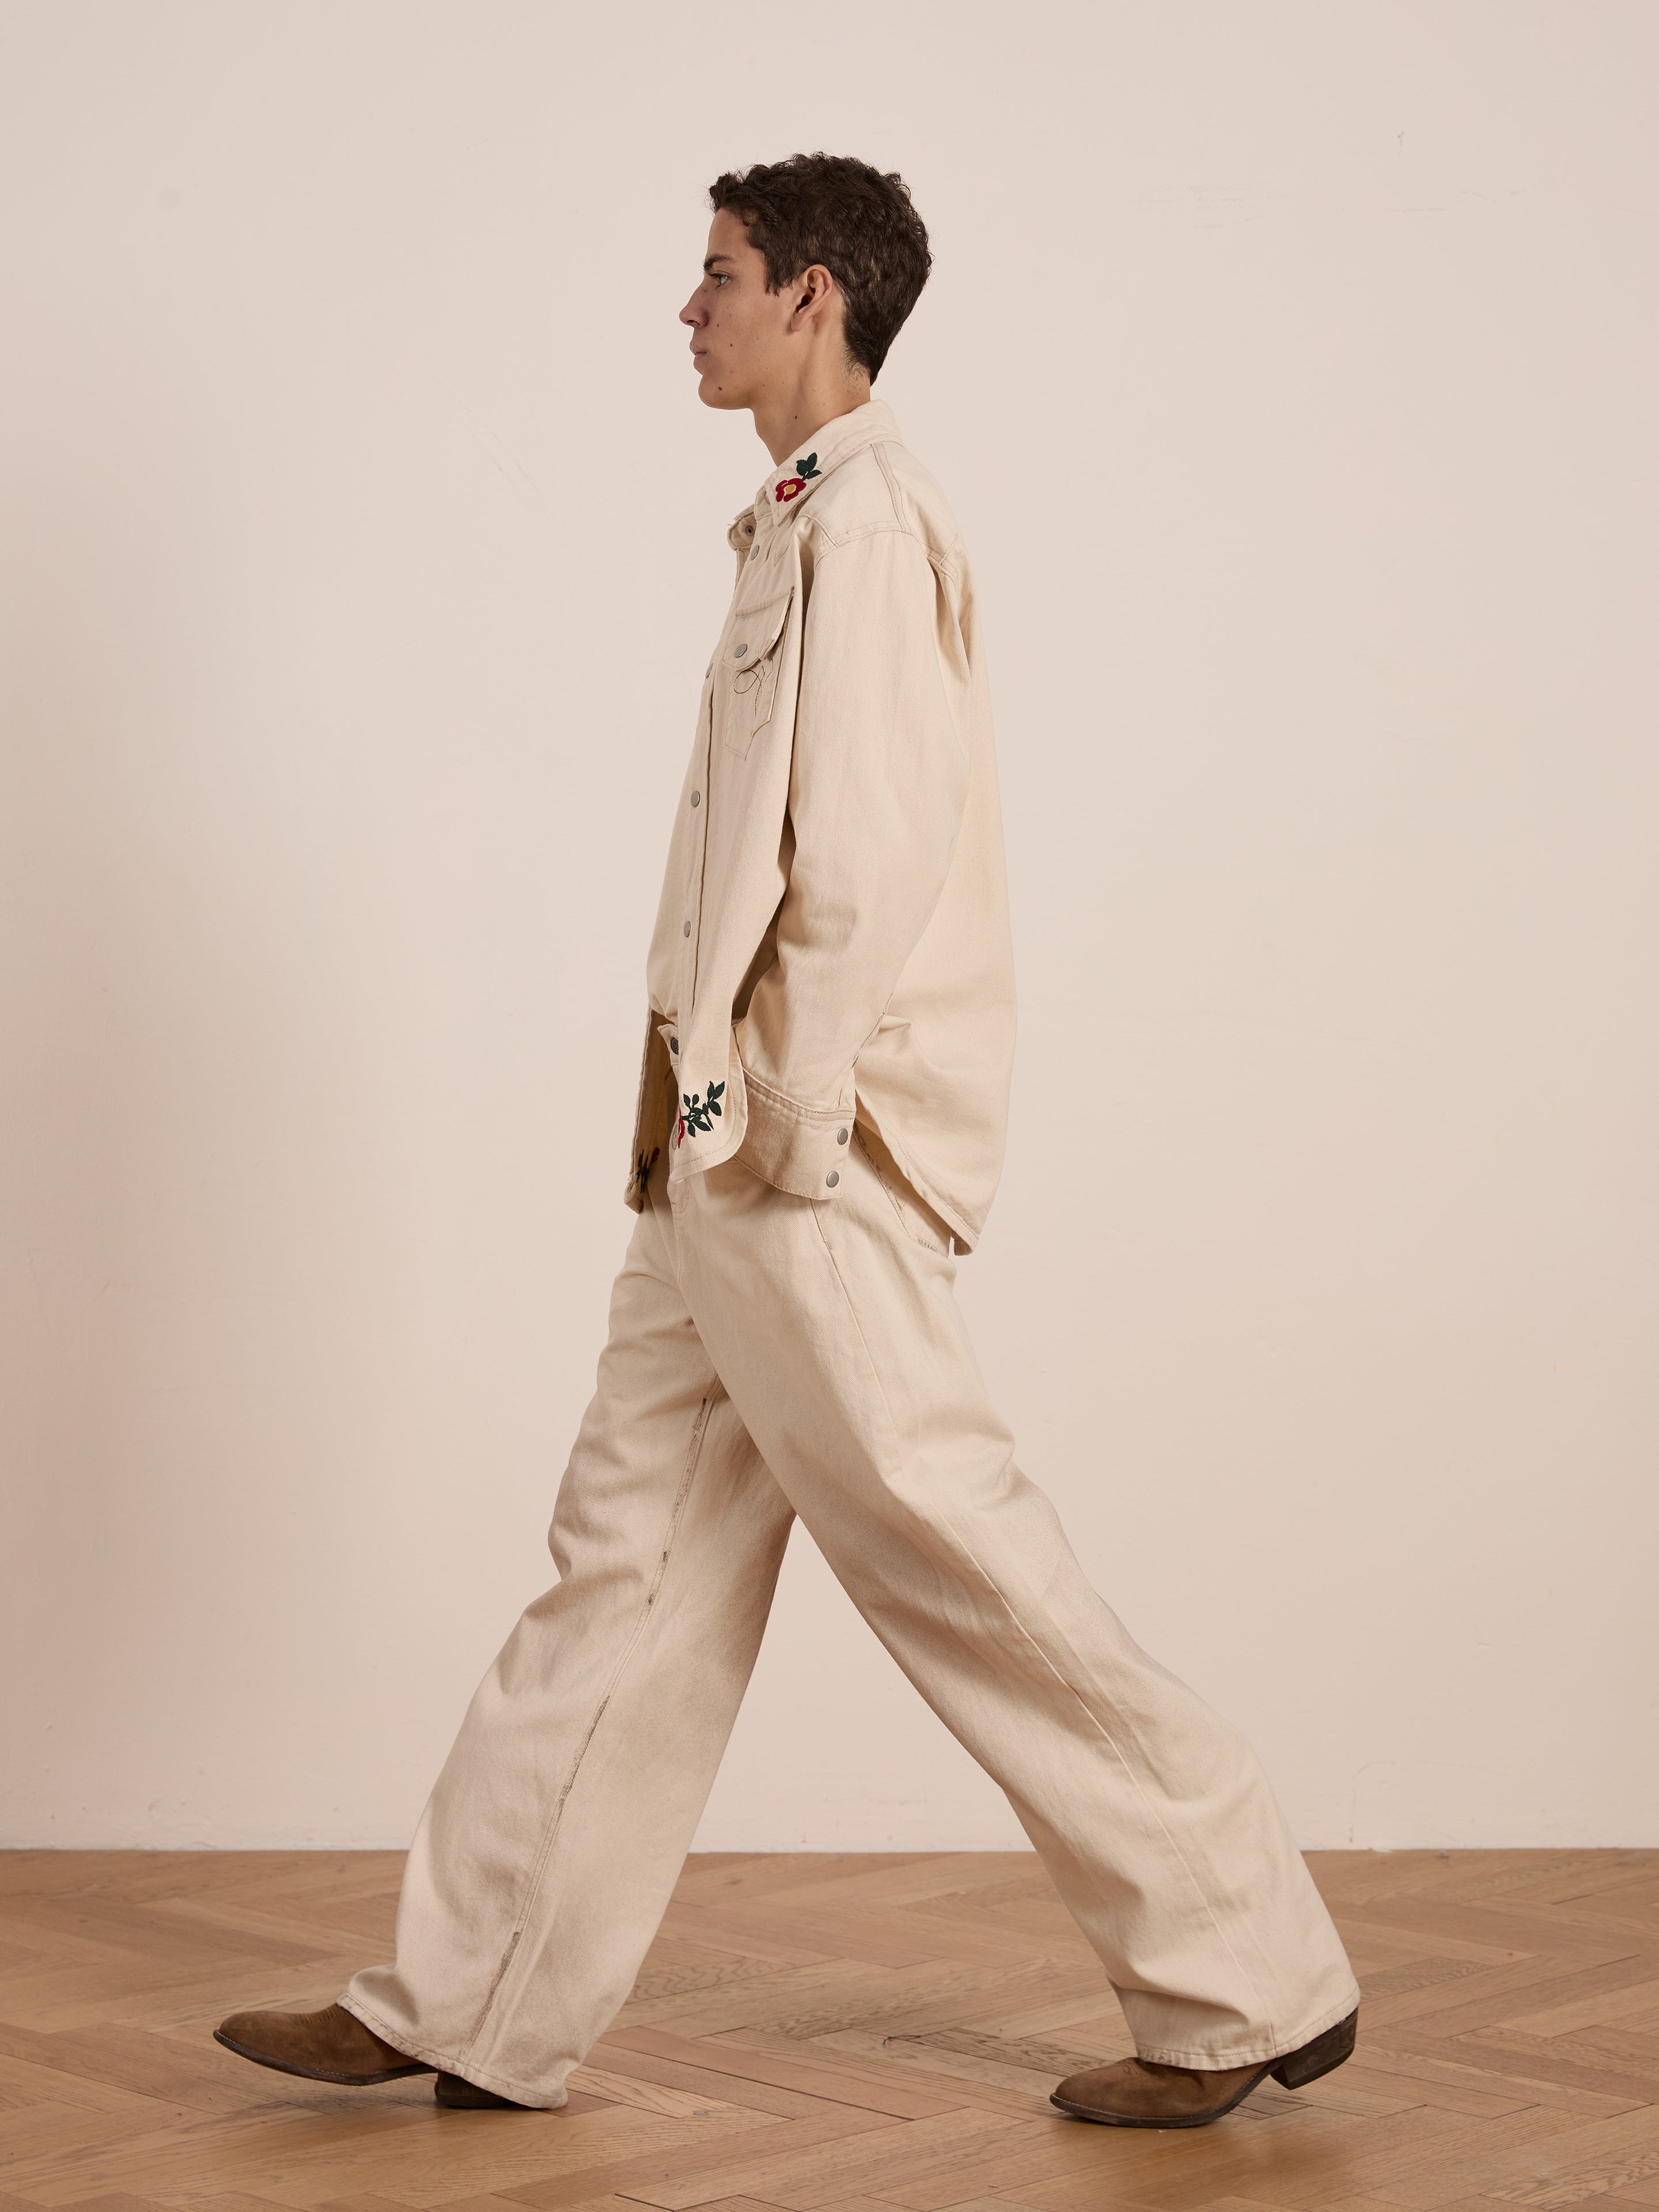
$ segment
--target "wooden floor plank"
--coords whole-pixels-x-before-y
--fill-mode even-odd
[[[795,2044],[789,2058],[782,2058],[747,2043],[679,2038],[653,2030],[634,2030],[608,2036],[600,2048],[619,2044],[625,2049],[695,2062],[715,2075],[790,2088],[817,2100],[851,2106],[897,2118],[923,2118],[959,2108],[964,2100],[959,2096],[921,2094],[897,2081],[877,2081],[836,2066],[830,2056]]]
[[[326,2003],[356,1966],[389,1957],[402,1860],[396,1852],[0,1853],[0,2212],[1565,2212],[1573,2204],[1659,2206],[1659,1851],[1322,1853],[1310,1864],[1349,1942],[1365,1996],[1356,2060],[1297,2096],[1268,2085],[1217,2128],[1182,2133],[1087,2128],[1056,2114],[1047,2096],[1059,2074],[1128,2052],[1127,2027],[1098,1966],[1031,1853],[706,1855],[690,1861],[629,2002],[574,2079],[564,2113],[445,2112],[423,2079],[350,2092],[246,2067],[210,2039],[219,2016],[252,2005]]]

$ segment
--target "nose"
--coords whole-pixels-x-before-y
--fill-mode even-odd
[[[695,329],[702,326],[706,319],[697,295],[694,293],[679,313],[678,319],[684,324]]]

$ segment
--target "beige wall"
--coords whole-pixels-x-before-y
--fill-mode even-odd
[[[702,251],[702,187],[721,166],[823,143],[903,167],[936,234],[938,275],[879,387],[959,507],[989,612],[1024,1006],[1010,1164],[991,1231],[961,1286],[988,1376],[1097,1580],[1142,1638],[1254,1734],[1304,1840],[1325,1844],[1653,1843],[1655,1822],[1656,348],[1657,11],[1644,4],[1127,5],[825,12],[536,5],[8,2],[0,49],[3,710],[0,1336],[6,1532],[3,1842],[76,1844],[399,1841],[470,1692],[520,1606],[551,1576],[542,1540],[630,1221],[620,1204],[648,923],[702,669],[730,579],[723,531],[767,465],[748,423],[699,410],[675,317]],[[798,1538],[774,1631],[702,1835],[714,1845],[972,1845],[1021,1840],[997,1796],[915,1700]]]

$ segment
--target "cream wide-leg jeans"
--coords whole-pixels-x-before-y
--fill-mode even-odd
[[[777,1191],[736,1159],[668,1188],[659,1163],[612,1296],[608,1345],[560,1493],[549,1541],[562,1579],[526,1610],[475,1697],[422,1819],[409,1857],[397,1917],[396,1962],[356,1974],[339,2001],[393,2046],[531,2106],[562,2105],[566,2080],[625,2001],[681,1869],[758,1650],[793,1515],[799,1515],[860,1612],[934,1711],[1004,1790],[1065,1901],[1102,1959],[1142,2057],[1206,2068],[1249,2063],[1297,2048],[1358,2003],[1349,1963],[1259,1765],[1242,1736],[1135,1644],[1080,1571],[1048,1501],[1014,1466],[1010,1436],[988,1402],[955,1301],[949,1240],[856,1132],[833,1203]]]

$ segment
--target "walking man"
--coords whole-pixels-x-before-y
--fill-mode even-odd
[[[720,177],[702,277],[682,313],[704,403],[750,412],[774,467],[731,531],[736,589],[704,685],[647,969],[649,1002],[627,1200],[639,1216],[615,1290],[597,1385],[560,1489],[550,1541],[562,1580],[526,1610],[476,1696],[415,1835],[398,1908],[396,1963],[365,1969],[320,2013],[234,2014],[218,2039],[251,2060],[331,2081],[367,2083],[434,2070],[441,2102],[556,2108],[568,2076],[626,1999],[680,1871],[756,1657],[792,1521],[799,1513],[860,1610],[924,1698],[1001,1787],[1119,1995],[1139,2055],[1062,2082],[1054,2101],[1077,2117],[1131,2126],[1204,2125],[1273,2075],[1293,2087],[1340,2063],[1352,2049],[1358,1993],[1346,1958],[1254,1755],[1237,1733],[1135,1644],[1087,1582],[986,1395],[952,1296],[956,1260],[978,1239],[1000,1170],[1015,1010],[991,726],[972,574],[949,507],[870,388],[931,267],[926,231],[899,177],[819,154]]]

